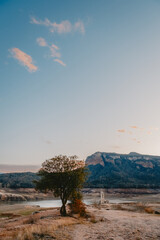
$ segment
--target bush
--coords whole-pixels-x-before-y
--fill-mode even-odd
[[[79,192],[74,192],[72,195],[70,201],[71,199],[71,204],[70,202],[69,206],[71,210],[71,213],[79,214],[81,217],[85,217],[86,215],[86,209],[85,205],[82,201],[82,194]]]
[[[84,203],[79,199],[75,199],[73,203],[70,204],[71,212],[77,214],[78,214],[82,217],[84,217],[86,214],[86,208]]]
[[[153,214],[154,212],[154,211],[151,207],[147,207],[144,209],[146,213]]]

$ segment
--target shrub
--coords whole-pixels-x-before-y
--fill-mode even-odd
[[[70,204],[71,212],[77,214],[78,214],[82,217],[84,217],[86,214],[86,208],[84,203],[79,199],[75,199],[73,203]]]
[[[82,201],[82,195],[79,191],[75,191],[75,193],[74,191],[70,199],[71,200],[71,204],[70,202],[69,206],[71,210],[71,213],[79,214],[81,217],[85,217],[86,215],[86,209],[85,205]]]
[[[151,207],[147,207],[144,209],[146,213],[153,214],[154,212],[154,211]]]

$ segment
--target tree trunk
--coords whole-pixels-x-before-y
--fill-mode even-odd
[[[66,207],[64,202],[62,202],[62,207],[60,208],[60,212],[61,216],[66,216]]]

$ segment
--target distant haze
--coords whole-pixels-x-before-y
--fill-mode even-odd
[[[37,172],[40,168],[40,166],[32,165],[14,165],[0,164],[0,173],[5,173],[20,172]]]

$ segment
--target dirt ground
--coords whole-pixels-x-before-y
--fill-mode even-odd
[[[75,240],[90,239],[97,240],[95,239],[116,240],[137,240],[152,239],[156,240],[160,239],[160,217],[157,215],[149,215],[151,214],[133,212],[118,210],[107,210],[105,209],[97,210],[93,208],[89,211],[93,212],[97,219],[97,223],[83,224],[74,226],[72,233],[72,239]]]
[[[160,239],[160,213],[152,209],[159,209],[159,205],[150,206],[143,208],[145,206],[132,204],[106,204],[101,207],[97,205],[87,206],[88,218],[81,218],[77,215],[61,217],[59,213],[59,208],[42,208],[30,206],[13,205],[8,208],[0,209],[0,240],[37,240],[41,239],[73,240],[84,240],[90,239],[95,240],[99,239],[112,240],[156,240]]]

